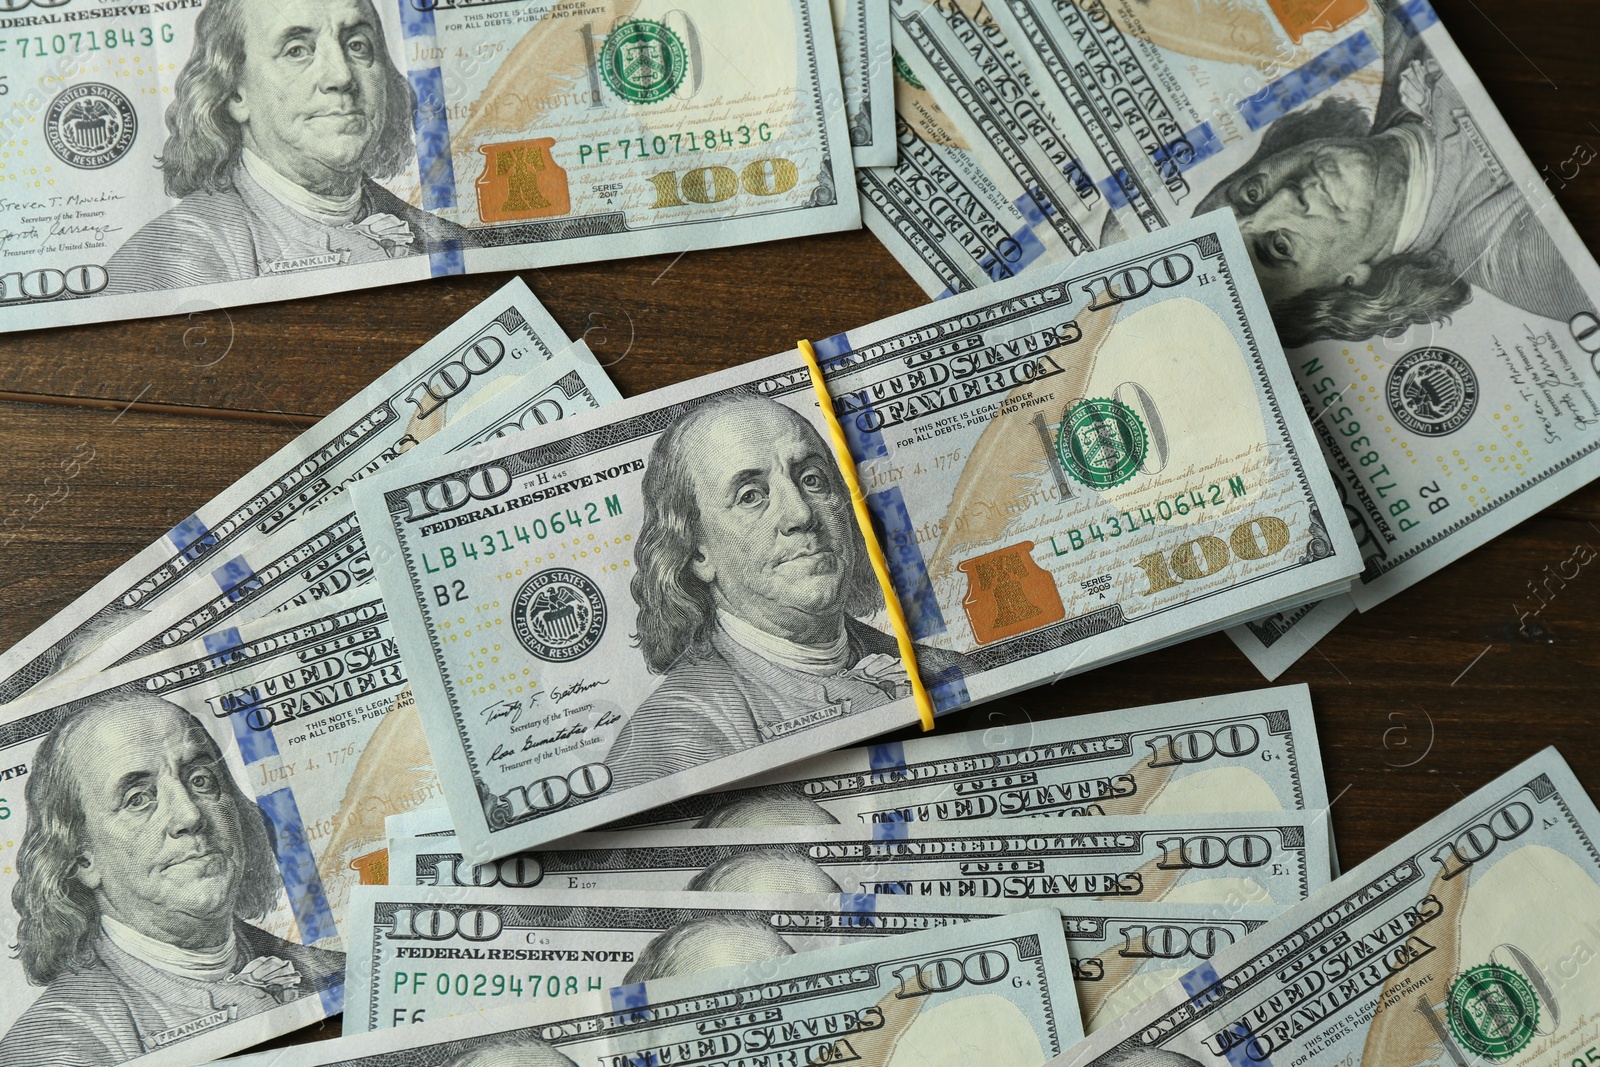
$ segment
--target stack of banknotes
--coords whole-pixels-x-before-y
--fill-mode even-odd
[[[1334,499],[1235,222],[1217,212],[817,342],[822,377],[864,493],[859,521],[806,364],[795,351],[624,401],[582,343],[566,339],[522,283],[513,281],[0,658],[0,817],[17,828],[3,845],[0,1064],[204,1064],[342,1014],[343,1037],[256,1053],[259,1064],[398,1066],[987,1063],[1033,1067],[1062,1058],[1111,1065],[1338,1057],[1340,1062],[1534,1062],[1600,1042],[1581,990],[1600,878],[1599,816],[1557,753],[1548,750],[1341,878],[1310,695],[1303,685],[849,747],[917,721],[913,670],[940,711],[982,702],[1342,587],[1360,566],[1347,528],[1322,522]],[[887,598],[902,606],[915,660],[896,643]],[[871,536],[888,557],[886,589],[863,560]],[[1551,909],[1518,909],[1529,893],[1550,893]]]
[[[1375,606],[1600,475],[1600,272],[1426,0],[739,0],[589,0],[567,3],[473,0],[198,0],[91,6],[93,0],[8,0],[0,5],[0,181],[0,331],[168,314],[451,275],[612,259],[868,227],[935,299],[1044,269],[1216,210],[1235,215],[1273,327],[1289,353],[1289,398],[1306,410],[1341,506],[1320,513],[1355,539],[1360,567],[1354,582],[1235,620],[1230,635],[1270,680],[1349,615]],[[1156,463],[1177,435],[1136,395]],[[1149,277],[1105,275],[1107,291],[1139,293]]]
[[[672,1067],[1092,1063],[1100,1065],[1600,1062],[1595,992],[1600,813],[1548,749],[1341,877],[1309,692],[1297,686],[884,743],[874,737],[1222,628],[1272,677],[1350,611],[1378,604],[1596,474],[1600,275],[1424,0],[994,0],[505,0],[180,0],[120,7],[0,0],[7,153],[36,155],[51,184],[0,201],[0,330],[83,323],[427,278],[765,240],[868,224],[935,300],[909,312],[730,369],[626,400],[518,280],[508,284],[0,657],[0,939],[0,1065],[204,1064],[343,1013],[342,1038],[257,1054],[272,1065]]]
[[[1364,568],[1347,593],[1263,615],[1228,632],[1269,679],[1277,677],[1349,614],[1380,604],[1600,475],[1600,270],[1426,0],[891,0],[898,163],[858,171],[865,222],[932,297],[969,290],[1220,209],[1235,215],[1341,501],[1334,517],[1356,536]]]

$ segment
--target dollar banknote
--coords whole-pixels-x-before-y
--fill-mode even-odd
[[[1368,610],[1600,475],[1600,271],[1427,0],[1340,0],[1325,7],[1254,0],[1148,4],[1135,0],[995,0],[995,17],[1042,81],[1115,136],[1146,181],[1151,212],[1165,223],[1222,207],[1235,213],[1366,566],[1349,596],[1322,607],[1272,613],[1234,632],[1235,641],[1273,677],[1353,610]]]
[[[452,835],[389,839],[389,884],[397,885],[542,887],[577,890],[670,890],[839,892],[1055,902],[1079,898],[1222,905],[1292,903],[1329,881],[1332,853],[1324,811],[1113,817],[1031,825],[1002,821],[958,825],[883,823],[867,826],[770,827],[705,830],[654,829],[575,835],[552,847],[473,864]]]
[[[873,938],[838,947],[618,986],[566,1000],[562,998],[347,1036],[231,1061],[243,1067],[398,1067],[572,1067],[576,1064],[628,1065],[688,1062],[810,1064],[859,1062],[897,1067],[952,1065],[980,1060],[995,1067],[1036,1067],[1082,1036],[1073,999],[1071,964],[1057,912],[1037,910],[890,937]]]
[[[829,0],[594,0],[580,4],[483,5],[382,0],[236,0],[109,6],[90,0],[0,6],[4,47],[0,140],[15,166],[41,178],[0,197],[0,332],[190,311],[456,275],[732,245],[857,227],[851,146]]]
[[[253,551],[298,518],[341,496],[352,482],[383,467],[447,425],[482,394],[508,388],[572,345],[520,280],[513,280],[458,321],[192,514],[0,656],[0,704],[8,703],[95,651],[119,631],[145,620],[182,591],[198,588],[225,595],[248,580],[272,556],[256,557]]]
[[[476,861],[600,825],[915,721],[907,670],[890,627],[805,365],[794,351],[665,389],[508,440],[487,461],[423,460],[355,486],[352,498],[369,544],[394,562],[376,570],[412,675],[455,826]],[[915,643],[918,671],[941,709],[993,698],[1262,613],[1347,584],[1358,562],[1346,524],[1326,521],[1335,493],[1311,449],[1308,424],[1275,344],[1230,216],[1221,213],[1074,262],[975,290],[821,342],[826,378]]]
[[[439,783],[415,728],[415,710],[382,603],[348,594],[319,608],[279,614],[122,669],[29,695],[7,707],[0,739],[0,824],[7,826],[0,855],[0,937],[16,949],[0,962],[0,1061],[8,1064],[113,1064],[156,1053],[171,1062],[196,1063],[250,1046],[342,1011],[345,960],[338,926],[348,892],[363,871],[382,870],[384,816],[436,799]]]
[[[585,991],[835,947],[868,938],[933,929],[1039,907],[1036,903],[945,900],[892,896],[743,893],[580,892],[539,889],[368,886],[357,888],[350,905],[346,1032],[399,1026],[506,1005],[564,999]],[[1153,991],[1265,923],[1281,909],[1264,905],[1214,906],[1076,901],[1061,911],[1085,1032],[1091,1032],[1136,1002],[1143,988]]]
[[[1113,172],[1096,169],[1088,142],[1090,129],[1077,124],[1074,114],[1052,109],[1035,87],[1027,67],[995,25],[983,3],[976,0],[945,0],[937,4],[891,0],[892,38],[899,62],[924,86],[924,92],[942,110],[991,175],[1005,174],[1025,191],[1027,215],[1052,229],[1070,255],[1081,255],[1120,235],[1114,216],[1124,206],[1123,195],[1108,178]]]
[[[83,731],[71,721],[183,711],[208,729],[228,762],[246,769],[238,784],[275,821],[293,823],[282,841],[284,862],[304,863],[291,890],[297,915],[332,917],[314,924],[322,932],[313,942],[335,933],[349,888],[361,880],[384,880],[387,817],[440,803],[439,785],[426,745],[417,734],[416,710],[383,602],[370,590],[358,590],[220,630],[201,640],[24,698],[7,707],[4,730],[16,753],[40,746],[55,733]],[[10,819],[22,823],[24,837],[5,844],[5,865],[15,868],[28,829],[38,822],[20,796],[9,796]],[[19,754],[15,778],[28,785],[30,761]],[[295,927],[279,924],[271,932],[288,937]]]
[[[354,512],[344,500],[338,506],[320,509],[285,526],[251,550],[252,566],[236,575],[236,584],[196,580],[169,596],[151,616],[120,631],[80,661],[79,672],[95,672],[155,654],[276,610],[315,603],[371,581],[374,565]],[[407,462],[434,454],[453,454],[619,400],[620,396],[583,342],[577,342],[518,379],[513,388],[501,390],[405,453]]]
[[[659,826],[706,828],[777,825],[874,824],[893,822],[960,824],[982,819],[1193,814],[1212,812],[1319,811],[1329,806],[1308,688],[1300,685],[962,732],[951,732],[833,752],[782,768],[731,790],[690,796],[619,822],[613,829]]]
[[[1581,1064],[1600,1041],[1600,1023],[1593,1008],[1600,985],[1594,965],[1600,929],[1600,862],[1594,847],[1600,815],[1559,755],[1549,748],[1473,794],[1260,929],[1219,952],[1055,1062],[1060,1065],[1299,1063],[1391,1064]]]
[[[893,75],[888,0],[830,0],[835,32],[837,36],[839,65],[850,138],[853,146],[852,158],[857,169],[872,166],[894,167],[896,158]]]
[[[1009,172],[985,167],[980,152],[958,131],[913,72],[897,57],[894,66],[895,112],[899,154],[894,166],[858,168],[857,179],[864,222],[928,295],[936,299],[1018,274],[1033,262],[1054,262],[1073,255],[1031,195]]]

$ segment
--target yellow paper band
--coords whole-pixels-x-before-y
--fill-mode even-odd
[[[832,397],[827,390],[813,346],[807,339],[798,341],[798,348],[807,365],[823,416],[828,425],[837,461],[851,495],[852,503],[872,567],[879,583],[901,656],[912,687],[912,697],[925,731],[934,729],[934,704],[922,681],[908,623],[891,580],[886,560],[872,526],[871,517],[857,474],[856,465],[843,430],[834,412]]]

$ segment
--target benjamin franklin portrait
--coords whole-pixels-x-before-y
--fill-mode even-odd
[[[12,901],[19,919],[15,951],[30,984],[44,989],[0,1041],[0,1062],[10,1067],[50,1067],[120,1063],[343,983],[344,955],[287,942],[251,924],[272,909],[282,887],[262,814],[237,786],[214,740],[188,711],[145,693],[112,691],[70,710],[38,748],[26,782],[27,821],[17,859]]]
[[[1384,28],[1384,80],[1374,115],[1353,101],[1337,95],[1279,118],[1269,128],[1253,158],[1213,189],[1194,214],[1226,206],[1233,209],[1285,348],[1323,339],[1360,340],[1398,335],[1413,325],[1442,322],[1470,300],[1474,286],[1524,311],[1564,322],[1593,307],[1521,189],[1495,155],[1458,92],[1398,6],[1390,4]]]
[[[910,694],[910,685],[894,638],[858,620],[883,604],[834,453],[804,416],[769,399],[740,395],[706,401],[682,415],[655,441],[642,485],[644,510],[631,589],[638,607],[637,638],[648,668],[662,679],[624,726],[606,759],[616,788],[625,788],[719,759],[814,725],[883,705]],[[919,664],[925,680],[961,671],[962,656],[918,645]]]
[[[408,205],[378,183],[402,173],[417,159],[412,130],[414,93],[388,53],[379,17],[370,0],[208,0],[195,25],[194,50],[177,79],[159,162],[167,194],[181,202],[134,233],[108,261],[109,294],[168,289],[355,263],[370,263],[455,249],[472,244],[468,230]]]

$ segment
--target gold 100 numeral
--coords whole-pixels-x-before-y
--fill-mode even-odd
[[[742,188],[751,195],[763,197],[777,196],[793,189],[798,184],[799,176],[796,164],[785,158],[769,157],[752,161],[739,172],[725,166],[702,167],[684,172],[663,172],[655,174],[650,179],[656,190],[655,209],[686,206],[686,202],[696,204],[714,204],[729,200]]]
[[[1233,559],[1258,560],[1280,553],[1291,541],[1289,527],[1276,516],[1268,515],[1246,521],[1233,530],[1227,541],[1209,534],[1183,542],[1168,551],[1153,552],[1136,561],[1136,565],[1145,571],[1150,584],[1145,595],[1150,595],[1213,575],[1230,565]]]

